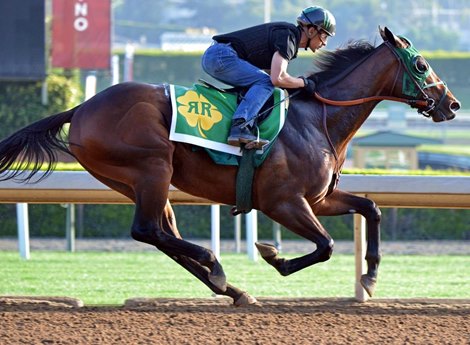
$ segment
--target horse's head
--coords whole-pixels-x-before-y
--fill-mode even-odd
[[[401,90],[393,91],[399,93],[398,97],[404,97],[411,100],[424,101],[415,103],[419,112],[428,117],[432,117],[433,121],[437,122],[449,120],[453,119],[460,108],[460,103],[448,89],[447,85],[436,74],[428,63],[413,46],[411,42],[405,38],[394,35],[387,27],[380,29],[380,33],[385,43],[391,50],[397,58],[400,63],[401,79]],[[400,80],[400,74],[397,79]]]

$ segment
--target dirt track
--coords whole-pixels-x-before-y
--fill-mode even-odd
[[[432,344],[470,344],[470,301],[444,300],[377,300],[361,303],[346,299],[261,299],[262,306],[243,308],[232,307],[229,300],[224,298],[204,299],[162,299],[129,301],[124,307],[73,307],[58,300],[50,301],[0,298],[0,344],[226,344]]]
[[[260,299],[262,306],[243,308],[233,308],[227,298],[201,299],[171,299],[135,300],[122,307],[77,307],[79,301],[66,299],[12,298],[0,297],[0,344],[159,344],[277,344],[297,345],[306,344],[368,344],[447,344],[451,345],[470,344],[470,300],[374,300],[361,304],[348,299]],[[408,243],[389,243],[383,247],[391,253],[414,254],[423,252],[437,254],[468,254],[468,243],[437,244],[412,242]],[[84,241],[77,243],[81,250],[130,250],[138,242],[122,241],[118,243],[107,241]],[[33,250],[63,250],[65,243],[61,240],[32,241]],[[299,252],[299,244],[285,241],[284,251]],[[353,249],[349,242],[337,246],[340,252],[351,253]],[[16,240],[0,241],[0,247],[5,244],[16,250]],[[147,248],[135,247],[135,251]]]

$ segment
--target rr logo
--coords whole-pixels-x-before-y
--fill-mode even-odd
[[[199,134],[204,138],[208,138],[203,131],[209,131],[214,125],[222,120],[222,115],[218,109],[203,96],[192,90],[190,90],[183,95],[177,98],[178,105],[178,112],[185,118],[188,125],[192,127],[197,127]]]
[[[189,109],[188,107],[187,113],[193,113],[199,115],[206,116],[206,115],[210,117],[211,115],[211,104],[200,101],[190,101],[188,104]]]

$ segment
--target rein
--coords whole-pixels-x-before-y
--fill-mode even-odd
[[[350,106],[357,105],[373,101],[377,101],[386,100],[398,102],[405,103],[413,107],[419,107],[428,105],[428,101],[424,100],[411,100],[403,98],[396,97],[390,96],[372,96],[351,100],[342,100],[344,101],[337,100],[333,100],[326,98],[322,97],[318,92],[315,92],[314,95],[318,100],[325,104],[337,106]]]
[[[418,111],[427,117],[431,116],[427,113],[433,109],[440,106],[447,95],[447,86],[445,89],[445,93],[443,97],[441,97],[439,104],[435,107],[435,101],[424,92],[424,89],[436,86],[443,83],[442,81],[437,83],[428,84],[421,87],[413,77],[411,72],[398,54],[394,49],[389,42],[383,43],[391,50],[399,62],[401,67],[406,71],[417,88],[424,98],[423,100],[415,99],[411,99],[389,96],[372,96],[351,100],[342,101],[340,100],[333,100],[323,97],[317,92],[313,96],[323,103],[336,106],[350,106],[357,105],[373,101],[379,101],[386,100],[408,104],[411,108],[427,108],[422,111]],[[354,68],[355,68],[368,58],[367,56],[366,58],[360,61]],[[398,69],[395,81],[398,76],[399,71]]]

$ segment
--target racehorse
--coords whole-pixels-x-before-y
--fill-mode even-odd
[[[379,30],[384,42],[376,47],[365,41],[350,42],[346,47],[325,53],[318,60],[319,71],[308,78],[315,78],[318,89],[316,96],[300,94],[292,98],[284,126],[264,163],[256,169],[253,182],[252,206],[286,228],[316,244],[315,251],[293,259],[282,258],[273,245],[256,243],[261,256],[283,276],[288,275],[331,258],[334,242],[317,217],[359,213],[365,217],[367,226],[367,273],[362,276],[361,283],[370,296],[375,292],[380,257],[380,211],[374,201],[336,189],[336,184],[346,153],[347,145],[381,99],[405,102],[436,122],[453,119],[461,105],[407,38],[395,36],[387,27]],[[231,297],[236,305],[256,304],[255,298],[227,282],[222,266],[211,251],[182,239],[175,222],[175,217],[168,198],[170,184],[187,193],[222,204],[235,205],[237,167],[216,165],[203,150],[193,150],[192,145],[171,141],[168,136],[172,113],[167,84],[122,83],[106,89],[75,108],[40,120],[16,132],[0,143],[0,171],[2,179],[31,180],[45,161],[49,173],[57,159],[57,149],[70,153],[92,175],[104,184],[130,198],[135,204],[135,213],[131,229],[132,238],[157,247],[209,287],[214,293]],[[61,132],[66,123],[70,123],[68,139],[62,139]]]

